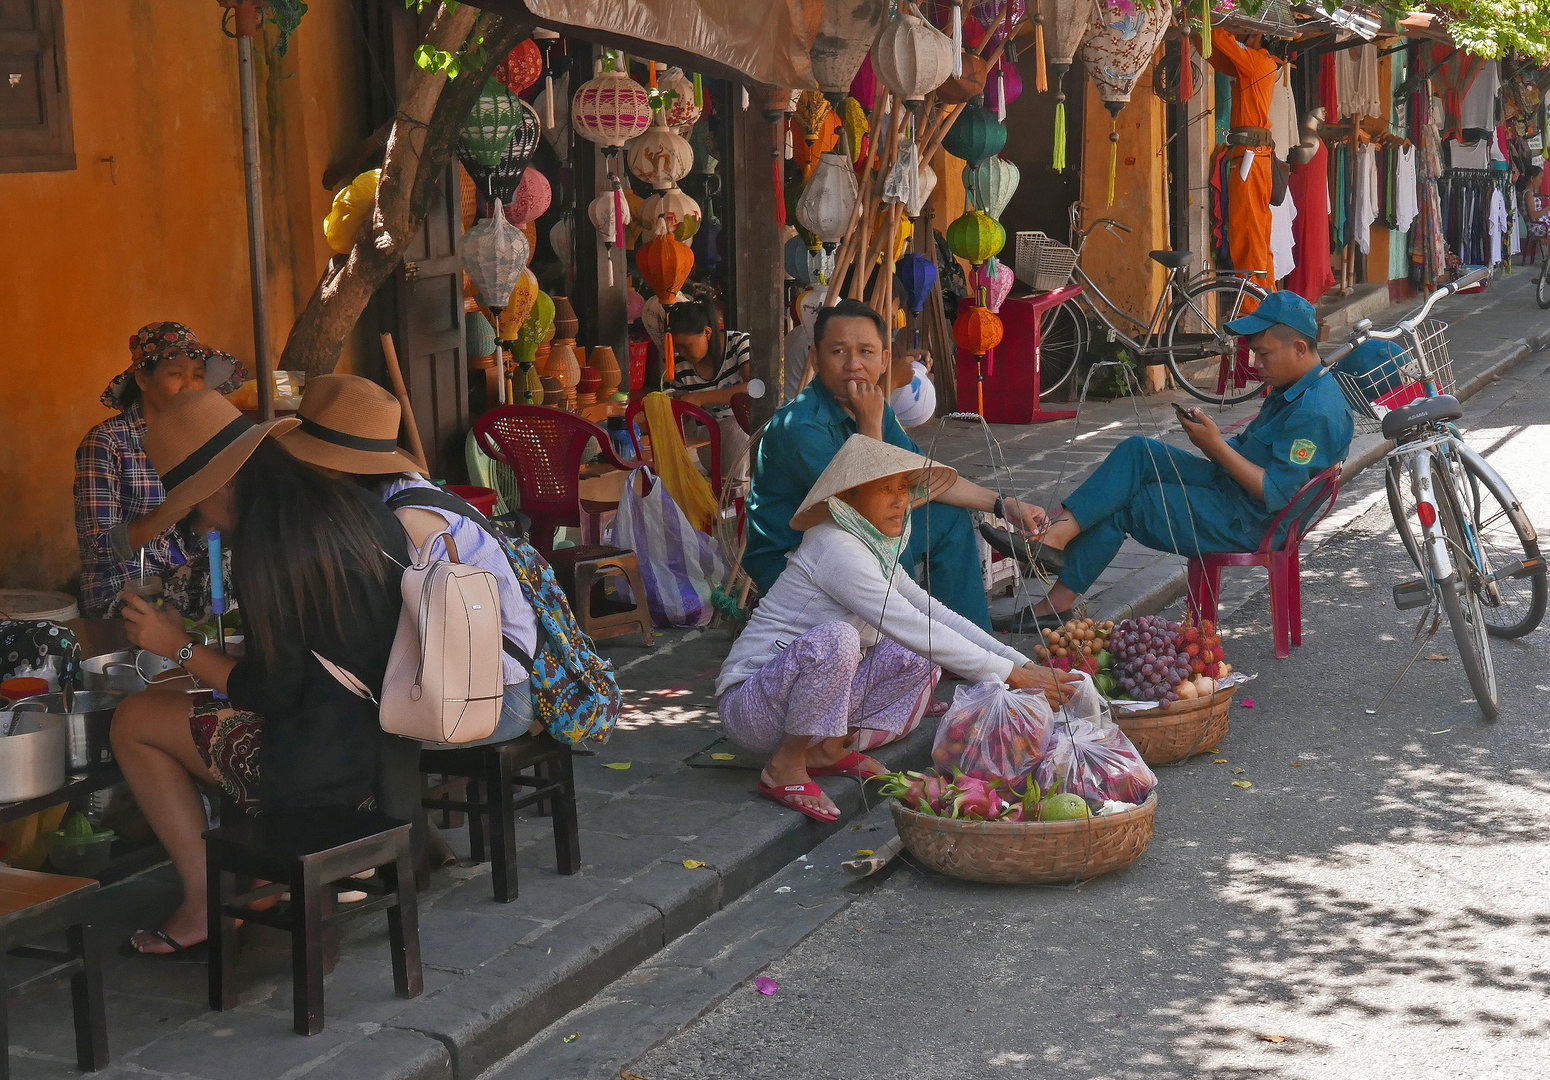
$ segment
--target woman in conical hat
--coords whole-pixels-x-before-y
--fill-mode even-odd
[[[887,770],[848,745],[861,727],[902,735],[917,723],[929,703],[941,666],[971,681],[999,680],[1016,688],[1063,689],[1077,677],[1040,666],[933,599],[898,564],[909,538],[910,510],[947,490],[958,477],[954,469],[859,433],[851,436],[815,483],[790,524],[805,535],[779,578],[759,605],[722,666],[717,687],[721,721],[730,738],[751,750],[771,754],[759,781],[760,794],[819,821],[834,821],[839,811],[811,777],[829,775],[872,776]]]

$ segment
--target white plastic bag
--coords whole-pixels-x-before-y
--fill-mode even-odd
[[[655,626],[701,626],[707,624],[715,612],[710,598],[714,586],[725,578],[725,566],[715,540],[694,528],[649,467],[643,466],[631,472],[613,524],[609,527],[606,542],[636,552],[646,593],[647,605]],[[621,585],[621,594],[628,595],[628,586]]]
[[[1060,792],[1079,795],[1093,803],[1116,801],[1140,805],[1155,787],[1158,779],[1122,730],[1112,721],[1107,704],[1085,673],[1070,702],[1054,716],[1040,761],[1033,775],[1046,794],[1058,782]]]
[[[955,769],[1007,791],[1018,791],[1040,759],[1048,737],[1052,713],[1043,691],[1015,691],[996,681],[957,687],[952,705],[939,725],[933,747],[933,762],[941,774],[951,776]]]

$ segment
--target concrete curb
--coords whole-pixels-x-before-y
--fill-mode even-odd
[[[1132,618],[1161,612],[1185,595],[1187,588],[1187,569],[1171,569],[1140,584],[1137,591],[1126,598],[1106,604],[1099,617],[1106,619]],[[1458,389],[1455,395],[1464,402],[1498,379],[1506,372],[1550,344],[1550,329],[1528,338],[1520,339],[1504,348],[1500,357]],[[1392,442],[1375,435],[1359,436],[1353,442],[1354,451],[1347,458],[1344,476],[1346,483],[1382,458],[1392,446]]]

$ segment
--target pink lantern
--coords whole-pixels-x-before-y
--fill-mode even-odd
[[[991,259],[971,270],[970,281],[976,291],[983,289],[985,293],[984,304],[992,313],[999,313],[1015,282],[1015,274],[1011,266],[997,259]],[[991,274],[991,267],[996,269]]]
[[[1008,23],[1005,17],[1006,0],[977,3],[972,11],[972,21],[977,22],[979,26],[991,30],[991,46],[999,45],[1006,37],[1008,30]],[[1026,15],[1026,0],[1012,0],[1012,25],[1017,25]],[[965,38],[976,45],[982,34],[974,33],[966,24],[965,29]]]
[[[627,322],[632,323],[641,318],[646,302],[642,295],[631,286],[627,291],[626,299],[627,311]]]
[[[869,53],[851,84],[850,95],[868,112],[873,108],[875,100],[877,81]]]
[[[524,172],[510,203],[504,207],[504,213],[511,223],[520,227],[535,220],[548,209],[552,201],[552,189],[549,181],[537,168],[529,167]]]
[[[572,101],[571,122],[577,133],[584,138],[606,149],[618,150],[628,140],[644,133],[653,118],[647,90],[627,74],[619,71],[605,71],[579,88]]]

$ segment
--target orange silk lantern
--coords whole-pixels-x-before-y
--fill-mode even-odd
[[[838,145],[843,125],[840,116],[830,109],[818,120],[816,129],[811,136],[795,139],[792,143],[793,159],[801,170],[804,176],[810,175],[822,154],[834,151]]]
[[[1004,331],[1002,322],[998,316],[984,307],[975,306],[967,309],[958,316],[953,329],[954,341],[959,348],[975,355],[978,392],[978,413],[983,417],[984,359],[1002,340]]]
[[[694,265],[694,256],[691,248],[669,232],[663,232],[639,248],[636,255],[637,268],[665,308],[676,301],[679,290],[687,279]],[[663,339],[663,380],[672,378],[674,373],[674,355],[671,332],[665,332]]]

